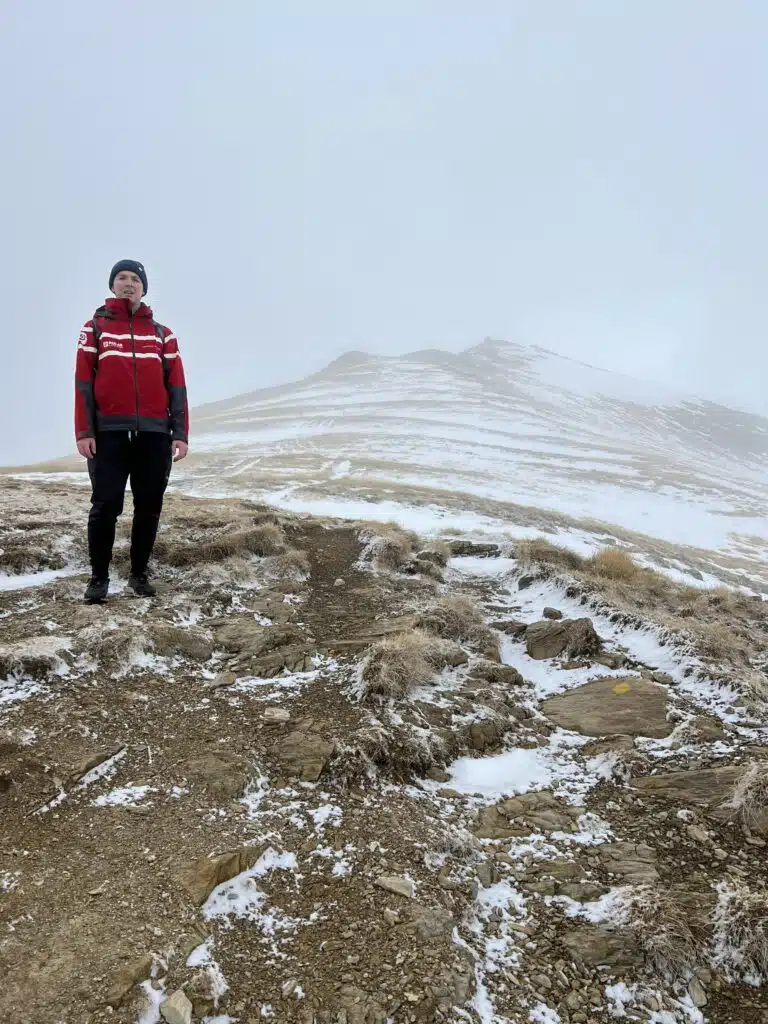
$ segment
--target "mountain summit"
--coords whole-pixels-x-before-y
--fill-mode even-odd
[[[768,497],[768,420],[554,354],[542,348],[489,339],[458,354],[431,349],[392,357],[350,351],[302,381],[246,394],[197,408],[194,417],[194,450],[200,456],[189,472],[208,477],[215,465],[218,483],[234,490],[265,491],[287,485],[295,489],[323,484],[339,495],[382,494],[414,487],[440,495],[461,493],[474,499],[543,508],[572,517],[588,517],[667,540],[713,549],[729,546],[731,533],[768,540],[764,511]]]

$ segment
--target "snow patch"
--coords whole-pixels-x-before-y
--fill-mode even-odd
[[[109,792],[98,797],[91,801],[92,806],[136,806],[144,799],[148,792],[157,792],[156,788],[145,785],[133,785],[135,786],[118,787]]]

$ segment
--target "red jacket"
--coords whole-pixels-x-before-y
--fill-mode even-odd
[[[184,372],[175,334],[153,320],[151,309],[143,303],[132,314],[130,303],[126,299],[110,298],[83,327],[78,343],[75,378],[75,431],[77,440],[95,436],[98,431],[145,431],[170,433],[173,439],[188,441],[188,411]]]

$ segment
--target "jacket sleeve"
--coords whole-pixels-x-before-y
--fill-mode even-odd
[[[168,394],[168,402],[171,432],[172,439],[188,442],[189,423],[187,394],[184,370],[176,336],[167,327],[163,347],[163,358],[165,370],[165,381]]]
[[[88,321],[82,329],[78,339],[75,374],[75,436],[78,441],[85,438],[96,437],[96,411],[94,393],[94,382],[98,364],[98,353],[94,338],[92,321]]]

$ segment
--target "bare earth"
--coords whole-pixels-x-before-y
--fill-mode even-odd
[[[419,539],[360,524],[285,514],[247,501],[170,498],[158,547],[158,599],[146,603],[120,591],[126,537],[120,537],[115,595],[103,606],[82,605],[86,493],[65,483],[32,483],[0,478],[0,570],[64,572],[46,585],[0,591],[0,1019],[41,1024],[158,1021],[171,994],[194,1021],[278,1022],[609,1021],[620,1005],[628,1021],[768,1022],[768,995],[753,983],[767,968],[768,729],[760,694],[739,692],[739,667],[717,673],[702,654],[637,646],[637,632],[594,612],[579,588],[540,566],[483,572],[470,549],[465,563],[434,544],[419,561]],[[529,759],[538,752],[567,770],[518,787],[518,768],[503,768],[497,793],[463,786],[455,761],[487,762],[504,753]],[[743,611],[744,631],[754,639],[743,670],[760,671],[766,620],[758,603]],[[547,603],[565,610],[564,618],[525,634]],[[597,637],[573,623],[572,606],[594,621]],[[483,566],[516,555],[512,547],[484,553]],[[668,656],[679,661],[680,676],[669,676]],[[518,590],[524,570],[534,581]]]

